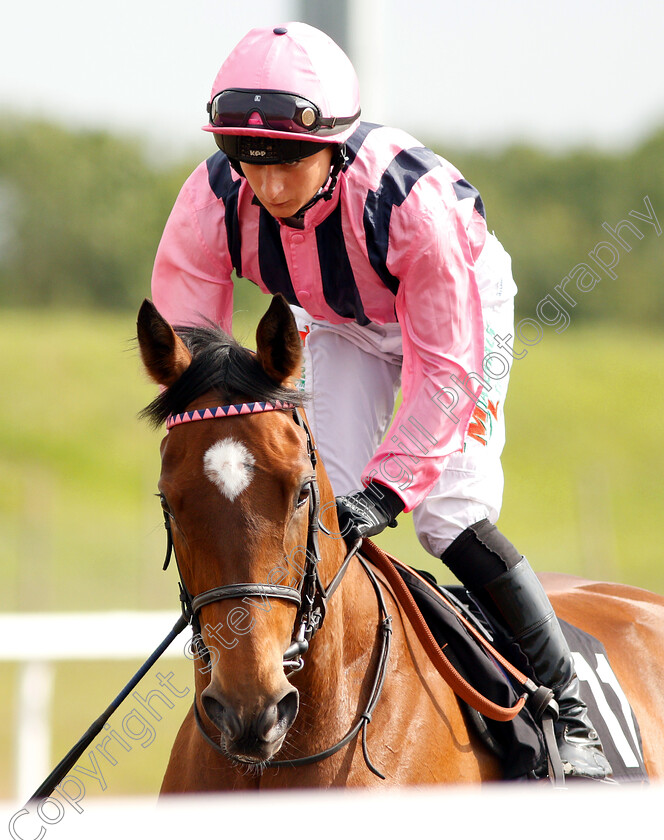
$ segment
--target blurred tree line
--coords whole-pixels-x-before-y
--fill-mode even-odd
[[[577,291],[574,279],[566,288],[578,305],[566,309],[574,320],[611,320],[634,324],[661,324],[664,317],[664,285],[661,278],[664,259],[664,128],[630,151],[612,154],[589,148],[558,154],[527,146],[513,146],[494,154],[457,152],[451,159],[469,181],[479,189],[485,205],[488,229],[494,231],[512,256],[514,276],[519,289],[516,301],[517,317],[533,317],[538,303],[549,293],[561,304],[564,299],[554,290],[570,273],[579,278],[583,270],[573,271],[584,262],[602,279],[587,295]],[[617,242],[603,226],[606,222],[614,231],[622,220],[630,221],[644,236],[640,239],[623,227],[621,232],[630,252]],[[609,265],[613,258],[608,249],[599,246],[603,241],[614,247],[619,261],[612,271],[618,276],[612,280],[589,255],[592,250]],[[649,216],[644,197],[648,196],[660,233],[659,237],[655,226],[630,214],[630,210]],[[590,286],[594,281],[588,277],[580,284]],[[446,150],[436,147],[437,151],[447,158]]]
[[[4,305],[120,308],[133,307],[147,294],[155,248],[178,187],[172,182],[173,174],[148,160],[140,143],[101,132],[73,132],[51,124],[5,120],[0,132],[0,302]]]
[[[0,128],[0,306],[135,308],[148,292],[153,258],[163,227],[180,187],[197,160],[165,164],[137,140],[94,131],[72,131],[50,124],[6,118]],[[481,191],[489,224],[512,255],[519,290],[517,315],[531,318],[538,303],[580,263],[589,263],[603,279],[590,294],[580,296],[572,314],[575,320],[617,319],[640,324],[661,322],[664,312],[664,285],[661,281],[663,235],[658,237],[654,226],[629,215],[631,210],[647,214],[644,197],[648,196],[659,223],[664,222],[664,129],[634,149],[613,155],[591,149],[555,154],[537,148],[513,146],[492,154],[445,148],[439,143],[429,143],[462,170],[464,177]],[[617,279],[609,279],[587,255],[601,240],[616,244],[601,224],[617,225],[623,218],[637,225],[645,236],[640,240],[624,235],[633,246],[630,252],[618,247]],[[242,284],[238,284],[238,303],[242,304]]]

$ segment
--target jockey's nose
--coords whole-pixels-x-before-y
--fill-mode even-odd
[[[288,175],[280,165],[267,165],[262,168],[262,188],[265,198],[272,203],[276,203],[281,198],[284,193],[287,181]]]

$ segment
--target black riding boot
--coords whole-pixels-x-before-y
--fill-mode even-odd
[[[581,698],[573,658],[547,595],[525,557],[521,557],[505,537],[486,519],[462,533],[443,554],[441,558],[476,598],[506,637],[525,659],[535,681],[552,689],[559,708],[559,717],[554,727],[565,775],[601,780],[611,774],[611,767],[604,754],[598,734],[589,720],[587,707]],[[523,668],[525,663],[516,661],[516,666]]]

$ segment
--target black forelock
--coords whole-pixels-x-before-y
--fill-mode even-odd
[[[192,355],[192,362],[182,375],[143,410],[139,415],[150,422],[155,428],[161,426],[169,415],[183,413],[193,401],[207,393],[213,392],[220,404],[236,403],[250,401],[284,401],[299,405],[303,403],[303,394],[298,390],[284,387],[268,376],[253,353],[219,328],[210,325],[207,327],[174,327]]]

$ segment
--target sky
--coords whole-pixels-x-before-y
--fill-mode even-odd
[[[659,0],[559,0],[555,3],[528,0],[354,0],[354,36],[348,48],[360,75],[364,118],[405,128],[422,140],[491,149],[515,142],[530,142],[556,149],[590,145],[611,149],[627,148],[664,124],[664,4]],[[200,132],[210,87],[220,65],[235,43],[253,26],[273,25],[301,17],[302,0],[254,0],[250,3],[220,0],[116,0],[109,4],[88,0],[36,0],[26,3],[9,2],[3,11],[0,38],[0,110],[56,121],[70,126],[100,128],[143,137],[171,156],[209,148],[210,137]]]

